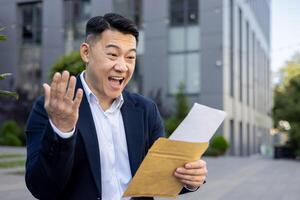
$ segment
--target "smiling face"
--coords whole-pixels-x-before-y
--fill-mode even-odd
[[[81,56],[86,65],[85,80],[92,91],[97,97],[101,105],[104,109],[109,107],[115,98],[121,95],[123,90],[131,78],[134,71],[136,58],[136,40],[134,36],[130,34],[125,34],[115,30],[108,29],[101,33],[101,36],[96,38],[95,41],[89,44],[83,43],[80,48]]]

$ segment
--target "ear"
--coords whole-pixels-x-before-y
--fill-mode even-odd
[[[80,53],[82,60],[86,63],[90,62],[89,61],[89,44],[85,43],[82,43],[80,47]]]

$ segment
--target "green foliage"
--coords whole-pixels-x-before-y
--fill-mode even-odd
[[[5,35],[0,34],[0,41],[5,41],[6,39]],[[3,27],[1,29],[0,27],[0,32],[6,29]]]
[[[7,121],[1,126],[0,131],[0,145],[16,146],[20,146],[24,144],[25,140],[25,136],[22,130],[15,121],[10,120],[8,121]]]
[[[181,120],[179,119],[174,116],[172,116],[165,120],[165,125],[166,137],[169,137],[174,131],[181,122],[183,120],[179,121]]]
[[[176,106],[177,110],[176,115],[177,118],[182,121],[186,116],[187,115],[189,110],[188,103],[187,99],[184,93],[184,86],[182,83],[179,87],[179,90],[177,94],[176,95]]]
[[[184,93],[184,86],[182,83],[179,87],[179,89],[176,95],[176,110],[175,115],[172,116],[165,120],[165,122],[166,136],[169,137],[172,133],[187,115],[189,110],[188,103],[187,99]]]
[[[53,66],[50,73],[50,77],[49,77],[51,80],[55,72],[61,72],[65,70],[69,71],[70,73],[70,74],[75,76],[81,72],[85,69],[85,64],[82,60],[79,51],[76,51],[64,56],[57,61]]]
[[[17,99],[19,98],[18,94],[15,92],[8,91],[2,90],[0,90],[0,96],[13,96]],[[6,73],[4,74],[0,74],[0,80],[4,80],[6,77],[11,75],[11,73]],[[0,41],[5,41],[6,39],[6,37],[5,36],[0,34]],[[6,28],[0,28],[0,32],[4,30]]]
[[[282,79],[280,83],[275,86],[274,92],[274,96],[273,117],[274,127],[279,129],[281,128],[279,124],[280,121],[285,121],[289,122],[290,126],[290,130],[285,130],[289,135],[289,142],[296,151],[297,153],[300,149],[300,117],[299,119],[300,113],[300,54],[296,54],[291,61],[287,62],[287,66],[281,70],[282,75]]]
[[[0,90],[0,96],[14,96],[17,100],[19,97],[19,95],[15,92],[8,91],[2,90]],[[13,74],[9,73],[3,73],[5,74],[0,74],[0,80],[4,80],[7,76],[11,76]]]
[[[209,147],[205,153],[204,155],[209,156],[219,156],[224,155],[229,147],[229,143],[228,142],[224,137],[223,135],[217,134],[210,140],[210,143]]]
[[[283,90],[284,90],[284,87],[289,85],[289,84],[291,80],[292,79],[297,76],[300,75],[300,53],[296,53],[290,60],[286,62],[286,66],[280,70],[281,83],[277,85]]]

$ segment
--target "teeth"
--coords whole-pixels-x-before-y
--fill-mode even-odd
[[[125,79],[122,77],[110,77],[111,79],[119,81]]]

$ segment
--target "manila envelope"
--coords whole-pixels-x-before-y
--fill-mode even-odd
[[[183,166],[188,162],[195,161],[199,159],[208,147],[208,142],[200,143],[179,141],[171,140],[164,138],[159,138],[153,145],[149,150],[147,155],[140,166],[123,195],[125,197],[139,197],[143,196],[147,197],[151,197],[155,196],[160,197],[175,198],[179,194],[183,187],[183,185],[177,180],[173,174],[176,168]]]

